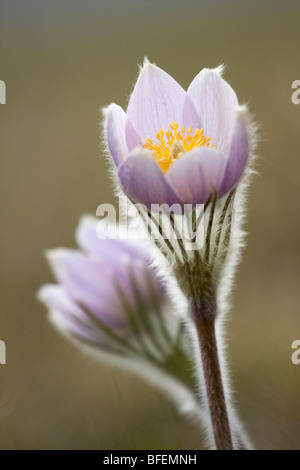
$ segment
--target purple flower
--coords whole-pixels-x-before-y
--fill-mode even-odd
[[[246,166],[248,159],[248,137],[243,118],[243,110],[239,107],[237,97],[230,85],[221,78],[222,68],[214,69],[203,69],[194,79],[186,92],[170,75],[146,60],[130,98],[126,114],[120,106],[112,103],[106,110],[105,135],[110,153],[116,167],[121,186],[126,194],[135,202],[144,204],[150,209],[152,204],[201,204],[207,201],[213,189],[220,198],[237,184]]]
[[[45,285],[38,291],[38,297],[50,310],[52,320],[62,331],[100,347],[117,350],[123,349],[132,351],[140,346],[139,341],[142,336],[150,335],[151,329],[156,329],[155,321],[161,321],[161,309],[166,301],[164,289],[153,269],[149,267],[150,255],[147,245],[138,240],[120,239],[98,239],[97,234],[97,219],[90,217],[84,217],[79,224],[76,234],[77,242],[82,250],[76,250],[61,248],[48,251],[47,255],[51,268],[58,283]]]

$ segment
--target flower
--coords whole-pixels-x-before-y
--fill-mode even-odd
[[[194,79],[186,92],[173,78],[161,69],[145,60],[136,84],[130,98],[126,113],[119,105],[111,104],[105,111],[105,136],[110,154],[116,167],[120,183],[124,191],[133,202],[144,204],[149,210],[153,204],[202,204],[207,201],[212,191],[216,191],[218,197],[225,195],[237,184],[247,164],[248,158],[248,135],[245,123],[245,109],[239,106],[237,96],[231,87],[222,77],[222,67],[215,69],[203,69]]]
[[[219,320],[228,309],[228,297],[243,241],[244,234],[241,230],[243,219],[243,195],[250,170],[245,171],[253,145],[254,130],[250,125],[245,108],[240,107],[235,92],[222,78],[222,67],[213,70],[204,69],[194,78],[186,93],[175,80],[158,67],[145,61],[129,101],[126,113],[115,103],[106,108],[105,135],[109,151],[116,167],[120,185],[130,201],[144,205],[149,210],[137,209],[135,217],[144,223],[156,247],[156,262],[165,274],[167,284],[182,291],[188,306],[192,340],[196,338],[195,359],[201,383],[199,391],[204,404],[209,411],[211,427],[209,433],[213,439],[215,448],[225,450],[248,446],[234,420],[235,410],[230,398],[228,381],[224,388],[225,364],[221,337],[223,326]],[[190,206],[182,214],[182,209],[186,204]],[[244,174],[243,182],[238,184]]]
[[[97,219],[87,216],[81,220],[76,233],[77,241],[82,251],[63,248],[47,251],[47,257],[58,284],[46,284],[38,291],[38,298],[49,308],[52,321],[64,332],[97,347],[117,352],[133,352],[143,355],[163,355],[170,347],[166,339],[162,345],[162,329],[169,341],[168,320],[166,314],[168,303],[162,282],[150,266],[150,252],[146,244],[138,240],[125,239],[119,226],[120,239],[98,239],[97,234]]]
[[[102,353],[100,358],[110,361],[113,365],[124,367],[144,378],[173,400],[180,412],[192,417],[197,409],[196,422],[201,430],[205,425],[206,419],[204,411],[199,410],[198,398],[195,392],[195,379],[189,354],[190,344],[187,340],[185,328],[182,318],[172,311],[163,283],[150,264],[151,258],[148,245],[140,240],[125,238],[126,234],[119,225],[116,230],[110,224],[111,236],[118,234],[119,238],[104,238],[96,218],[89,216],[83,216],[76,231],[76,239],[81,250],[61,248],[48,251],[47,257],[58,284],[49,284],[42,286],[38,292],[38,299],[45,304],[50,313],[50,318],[57,328],[70,339],[75,339],[77,346],[87,345]]]

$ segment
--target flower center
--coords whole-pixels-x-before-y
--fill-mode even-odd
[[[173,121],[169,126],[170,130],[165,131],[161,129],[156,133],[155,137],[157,138],[158,142],[151,139],[146,139],[143,147],[151,151],[165,174],[174,161],[179,158],[185,153],[196,147],[204,146],[216,149],[216,146],[210,144],[211,137],[207,138],[203,135],[203,129],[195,129],[194,134],[192,127],[189,127],[186,134],[185,127],[182,127],[178,130],[179,125]]]

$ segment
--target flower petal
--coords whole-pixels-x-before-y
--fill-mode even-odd
[[[137,150],[132,153],[121,165],[118,172],[121,184],[125,192],[134,202],[144,204],[150,211],[153,204],[168,204],[166,205],[178,204],[182,205],[180,200],[167,182],[164,174],[152,155],[147,150]]]
[[[155,273],[153,268],[150,268],[151,258],[149,248],[145,240],[129,239],[125,227],[117,225],[113,235],[122,238],[98,238],[99,230],[99,220],[92,216],[84,215],[81,219],[76,231],[76,239],[80,247],[90,253],[97,257],[99,261],[108,265],[114,270],[115,277],[120,286],[122,286],[128,300],[134,309],[138,308],[135,301],[136,299],[131,281],[131,275],[135,276],[136,282],[139,287],[141,297],[145,300],[145,304],[152,300],[153,295],[163,298],[164,290]]]
[[[48,284],[41,287],[37,294],[38,298],[48,309],[52,319],[60,329],[68,331],[89,341],[100,343],[99,331],[91,331],[92,325],[91,321],[81,308],[70,298],[62,286],[58,285]]]
[[[127,122],[127,118],[125,113],[123,109],[119,106],[113,103],[104,111],[106,116],[105,128],[108,147],[113,159],[116,166],[118,167],[120,164],[126,157],[128,153],[128,150],[125,132]]]
[[[236,106],[238,106],[238,100],[234,91],[226,81],[221,78],[221,68],[218,69],[203,69],[195,78],[189,87],[187,92],[194,104],[199,114],[204,130],[204,135],[211,138],[211,143],[215,145],[219,150],[228,155],[234,127]]]
[[[240,108],[236,114],[236,119],[233,136],[224,176],[221,186],[220,191],[220,195],[226,194],[231,188],[237,184],[247,164],[248,159],[249,155],[249,147],[248,136],[246,126],[243,119],[244,112],[245,112],[243,108]]]
[[[84,305],[104,322],[111,326],[117,326],[125,320],[122,314],[122,309],[115,289],[114,274],[112,267],[106,266],[97,259],[91,258],[75,250],[61,248],[48,251],[48,259],[54,274],[57,279],[63,286],[70,297],[78,303]]]
[[[201,129],[203,126],[201,120],[198,113],[197,114],[196,108],[190,97],[187,94],[186,97],[183,108],[182,115],[180,122],[185,128],[187,130],[191,126],[193,130],[197,129]]]
[[[127,145],[128,149],[128,153],[132,151],[133,149],[137,147],[141,147],[143,145],[144,141],[141,140],[140,136],[139,136],[130,120],[127,118],[126,126],[125,130]]]
[[[185,90],[169,75],[161,69],[154,65],[147,62],[141,71],[131,96],[127,110],[127,115],[143,142],[148,138],[155,138],[155,134],[162,128],[167,131],[170,125],[174,120],[181,126],[185,124],[181,122],[186,96]]]
[[[218,151],[207,147],[200,147],[185,154],[174,163],[166,173],[166,178],[170,185],[184,204],[204,204],[208,199],[212,190],[215,189],[218,191],[223,178],[226,163],[226,159],[225,155]]]
[[[76,230],[76,241],[81,248],[89,253],[95,254],[99,255],[101,259],[113,266],[118,265],[119,267],[121,258],[126,256],[132,261],[140,261],[144,263],[149,263],[150,257],[149,250],[147,244],[139,240],[132,240],[128,239],[128,234],[124,227],[118,224],[118,225],[112,223],[106,232],[102,233],[100,220],[92,216],[86,215],[81,218],[78,226]]]

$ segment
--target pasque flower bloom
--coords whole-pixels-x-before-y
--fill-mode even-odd
[[[172,328],[166,314],[168,302],[162,282],[150,266],[150,253],[146,244],[140,241],[121,238],[115,239],[98,239],[97,234],[97,219],[87,216],[81,220],[75,236],[82,251],[60,248],[48,251],[47,256],[54,275],[60,284],[47,284],[39,290],[38,297],[50,310],[51,318],[60,329],[99,348],[117,352],[133,352],[140,354],[161,356],[163,352],[167,354],[172,342],[168,328]],[[169,341],[162,342],[162,327]],[[120,226],[118,232],[122,236]]]
[[[146,60],[131,95],[126,113],[119,105],[111,104],[106,110],[105,137],[124,192],[135,202],[141,203],[150,209],[152,204],[204,204],[214,189],[219,197],[223,196],[237,184],[246,166],[248,159],[248,137],[243,115],[243,108],[239,107],[237,96],[231,87],[222,77],[222,67],[215,69],[203,69],[194,79],[186,92],[173,78],[161,69]]]
[[[150,251],[146,243],[136,239],[132,240],[125,238],[125,233],[118,227],[119,238],[98,238],[99,230],[97,219],[86,215],[81,220],[76,232],[76,238],[81,250],[61,248],[48,251],[47,257],[58,284],[48,284],[41,287],[37,296],[48,308],[52,322],[67,336],[76,340],[77,346],[86,345],[103,354],[102,358],[112,361],[114,365],[128,368],[143,377],[161,390],[174,401],[180,411],[193,416],[198,408],[194,376],[187,353],[188,346],[181,318],[172,312],[164,286],[154,269],[150,265]],[[204,412],[197,413],[197,422],[201,429],[205,420]]]
[[[228,382],[224,381],[226,375],[221,340],[223,327],[218,320],[227,311],[227,300],[243,240],[242,230],[244,190],[251,173],[249,160],[253,161],[254,127],[250,124],[246,109],[240,106],[235,92],[222,77],[222,68],[202,70],[194,79],[186,91],[169,75],[146,60],[131,95],[126,113],[114,103],[106,109],[104,130],[108,148],[115,166],[120,185],[131,202],[143,204],[148,210],[136,210],[136,219],[144,223],[156,246],[156,261],[163,271],[170,286],[179,287],[188,302],[189,316],[197,336],[196,343],[197,357],[201,357],[199,372],[205,384],[205,390],[200,387],[200,393],[209,410],[211,426],[210,431],[217,449],[230,449],[248,447],[235,421],[235,410],[230,398]],[[182,206],[189,204],[188,210],[182,211]],[[188,228],[186,236],[184,223]]]

